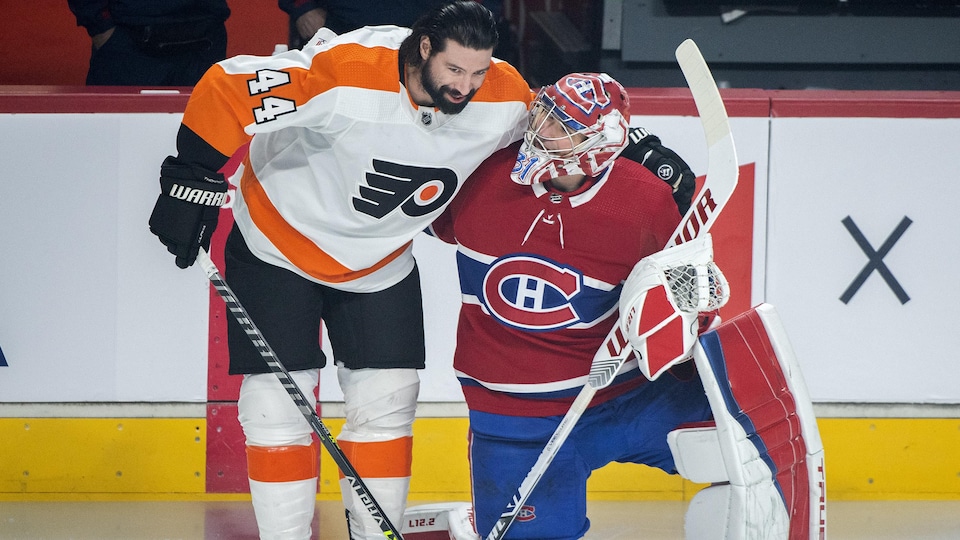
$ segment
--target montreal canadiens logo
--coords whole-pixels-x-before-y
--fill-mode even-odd
[[[483,301],[492,316],[506,325],[530,331],[548,331],[566,327],[580,322],[581,318],[570,302],[582,289],[582,276],[577,272],[548,260],[528,255],[513,255],[500,258],[490,265],[483,282],[482,289]]]
[[[574,105],[588,115],[592,114],[595,107],[605,109],[610,103],[610,99],[603,89],[600,79],[593,77],[582,77],[575,75],[569,75],[556,85],[556,89],[561,93]]]

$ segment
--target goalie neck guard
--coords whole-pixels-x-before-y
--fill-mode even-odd
[[[608,167],[628,144],[629,99],[625,90],[616,80],[604,73],[573,73],[563,77],[553,85],[542,88],[531,107],[530,120],[511,178],[519,184],[528,185],[549,180],[556,177],[580,174],[595,178]]]

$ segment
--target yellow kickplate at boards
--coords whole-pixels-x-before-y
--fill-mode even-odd
[[[203,493],[205,489],[206,420],[201,418],[157,419],[153,418],[1,418],[0,426],[0,493]]]
[[[834,500],[863,500],[960,499],[960,418],[827,418],[817,420],[824,446],[827,498]]]

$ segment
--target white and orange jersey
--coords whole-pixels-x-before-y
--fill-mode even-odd
[[[250,142],[234,204],[234,217],[252,252],[265,261],[290,270],[309,279],[348,291],[365,292],[380,290],[396,283],[413,268],[411,240],[441,213],[463,183],[486,157],[522,137],[532,91],[511,65],[495,60],[471,103],[460,114],[450,115],[413,103],[401,81],[398,48],[410,30],[392,26],[366,27],[343,35],[323,44],[270,57],[239,56],[215,64],[196,86],[184,114],[183,125],[219,153],[228,157]]]

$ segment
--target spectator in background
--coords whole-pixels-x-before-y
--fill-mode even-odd
[[[225,23],[230,14],[226,0],[68,0],[68,6],[76,17],[78,26],[84,27],[92,39],[92,52],[86,81],[87,85],[175,86],[193,86],[211,65],[226,58],[227,39]]]
[[[290,17],[289,47],[299,49],[322,27],[326,27],[335,33],[340,34],[366,26],[383,25],[395,25],[408,28],[426,11],[452,0],[393,0],[386,2],[379,0],[278,0],[278,7]],[[500,37],[499,43],[494,52],[495,57],[511,62],[516,62],[516,47],[510,27],[504,16],[502,0],[477,0],[493,13],[498,23],[497,29]]]

